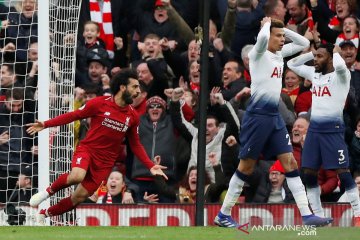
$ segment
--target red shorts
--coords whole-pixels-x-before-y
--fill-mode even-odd
[[[107,179],[113,168],[113,164],[104,164],[98,161],[92,157],[88,150],[84,149],[85,148],[78,147],[73,157],[72,162],[72,168],[77,167],[86,170],[86,174],[84,179],[81,183],[83,187],[87,190],[90,196],[96,191],[103,181]]]

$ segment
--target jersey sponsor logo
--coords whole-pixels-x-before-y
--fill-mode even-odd
[[[82,157],[78,157],[76,160],[76,164],[79,165],[81,164]]]
[[[127,117],[125,123],[122,123],[115,120],[109,118],[105,118],[101,124],[101,125],[115,130],[121,132],[126,132],[129,126],[130,118],[131,117]]]
[[[282,67],[275,67],[273,70],[272,75],[271,73],[271,78],[275,77],[278,78],[282,78],[282,69],[283,71]]]
[[[318,87],[314,86],[312,90],[312,94],[318,97],[331,96],[332,96],[330,91],[328,87],[326,86],[323,87],[319,86]]]

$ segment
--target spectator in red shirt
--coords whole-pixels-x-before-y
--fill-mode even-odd
[[[163,171],[164,167],[160,165],[156,165],[150,160],[145,151],[143,146],[140,142],[137,130],[139,125],[139,116],[130,104],[140,93],[139,83],[136,73],[128,69],[124,69],[118,74],[114,76],[111,82],[111,87],[112,96],[106,96],[98,97],[89,101],[82,107],[75,111],[67,113],[46,121],[37,121],[28,125],[27,132],[32,135],[46,128],[56,126],[67,124],[77,120],[90,117],[91,121],[90,128],[85,138],[80,143],[73,156],[71,172],[63,174],[44,191],[35,194],[30,200],[30,206],[37,206],[49,197],[60,190],[72,185],[78,184],[75,190],[70,196],[63,199],[55,205],[47,209],[42,209],[37,216],[37,224],[43,224],[46,217],[59,215],[71,210],[84,201],[95,192],[100,185],[102,181],[108,177],[116,160],[118,159],[121,149],[119,146],[125,137],[129,139],[129,144],[133,152],[138,158],[150,171],[154,175],[160,175],[167,178]]]

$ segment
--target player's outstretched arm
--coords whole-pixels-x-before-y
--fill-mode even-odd
[[[38,132],[44,129],[45,127],[45,126],[44,122],[37,120],[36,119],[35,123],[30,123],[25,125],[28,127],[29,127],[26,131],[28,134],[33,135]]]

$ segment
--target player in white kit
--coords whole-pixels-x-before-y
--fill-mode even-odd
[[[309,46],[309,41],[304,37],[292,31],[285,28],[283,22],[266,17],[261,21],[262,27],[259,33],[256,44],[249,53],[250,67],[250,74],[252,79],[251,88],[251,98],[242,122],[240,137],[240,151],[239,155],[240,161],[238,168],[232,177],[229,184],[229,188],[220,211],[213,222],[220,227],[237,227],[238,225],[231,216],[231,210],[240,195],[245,182],[247,182],[254,169],[257,160],[261,153],[268,159],[273,156],[279,159],[285,170],[286,179],[289,187],[294,197],[303,219],[303,223],[307,225],[323,226],[333,221],[329,218],[321,218],[314,215],[309,208],[305,189],[299,176],[297,164],[292,154],[292,148],[291,141],[283,120],[279,114],[278,109],[280,94],[282,86],[283,58],[294,54],[301,51]],[[285,45],[285,37],[287,37],[293,42]]]
[[[359,191],[349,171],[349,159],[347,147],[345,143],[344,136],[345,128],[343,118],[343,111],[350,86],[351,75],[344,61],[339,54],[340,48],[331,44],[323,44],[316,50],[315,55],[311,52],[304,54],[289,61],[288,65],[294,72],[308,80],[312,81],[312,105],[310,123],[306,137],[302,153],[302,167],[304,170],[304,182],[306,186],[309,200],[312,209],[317,216],[324,217],[324,211],[321,205],[320,197],[321,191],[317,181],[318,171],[321,165],[325,169],[336,170],[342,185],[345,188],[347,196],[354,211],[354,225],[360,226],[360,214]],[[314,59],[314,67],[303,65],[307,62]]]

